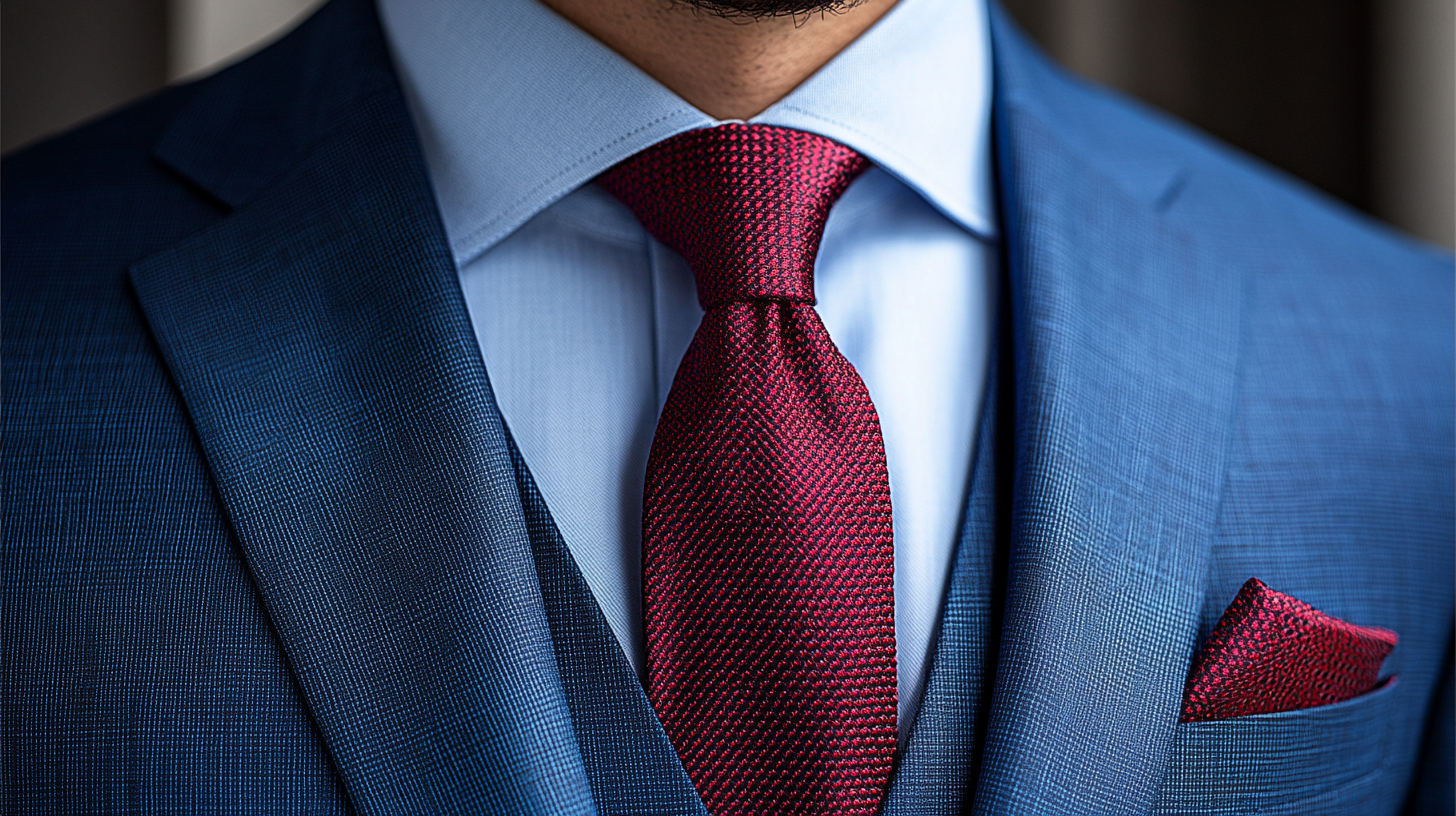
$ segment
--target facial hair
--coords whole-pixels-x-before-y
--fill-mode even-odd
[[[679,3],[718,17],[756,19],[791,16],[796,18],[819,14],[830,14],[843,12],[859,4],[863,0],[674,0]]]

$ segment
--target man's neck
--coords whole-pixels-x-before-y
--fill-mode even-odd
[[[589,33],[693,105],[716,119],[749,119],[789,93],[863,33],[894,5],[895,0],[867,0],[844,11],[796,17],[722,18],[674,0],[540,0],[546,5]]]

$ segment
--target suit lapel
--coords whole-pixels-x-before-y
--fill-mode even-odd
[[[590,813],[590,792],[555,662],[506,440],[470,326],[404,104],[394,81],[372,6],[361,0],[336,0],[294,34],[262,55],[205,83],[159,144],[158,157],[235,210],[217,224],[132,268],[136,293],[191,417],[234,530],[296,677],[356,810],[362,813],[445,812]]]
[[[1150,158],[1140,164],[1088,137],[1087,95],[1040,61],[998,12],[995,29],[997,85],[995,114],[1014,325],[1017,455],[1006,601],[995,684],[974,812],[1144,813],[1152,806],[1177,718],[1181,691],[1196,636],[1211,530],[1218,504],[1232,412],[1240,310],[1240,277],[1217,268],[1157,210],[1179,173]]]

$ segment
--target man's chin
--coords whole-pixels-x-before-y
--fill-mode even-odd
[[[798,17],[812,15],[841,13],[858,5],[864,0],[674,0],[674,2],[720,17],[757,19],[789,16]]]

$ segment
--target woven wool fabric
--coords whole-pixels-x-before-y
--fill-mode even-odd
[[[639,759],[661,747],[613,636],[579,610],[547,626],[555,608],[587,603],[534,550],[539,514],[519,482],[373,2],[333,0],[284,39],[235,66],[3,158],[0,503],[3,514],[3,812],[148,814],[653,813],[664,797],[638,791],[631,810],[623,788],[661,786],[675,758]],[[980,589],[951,587],[926,697],[895,776],[928,782],[890,813],[1306,814],[1364,816],[1452,812],[1451,631],[1454,553],[1452,257],[1413,245],[1162,119],[1055,71],[993,4],[998,142],[1011,331],[1010,487],[1004,594],[991,596],[990,676],[964,632],[981,614]],[[1350,620],[1381,623],[1401,634],[1382,671],[1401,679],[1339,706],[1177,725],[1192,636],[1211,629],[1248,575],[1274,576]],[[984,726],[965,700],[978,683],[988,689]],[[638,752],[612,763],[613,733]],[[967,780],[964,806],[947,801],[956,779]],[[1242,279],[1237,294],[1207,288]],[[984,745],[969,762],[957,746]]]
[[[1357,626],[1322,613],[1302,601],[1271,589],[1256,578],[1249,578],[1222,617],[1195,660],[1186,685],[1181,721],[1196,722],[1303,709],[1341,702],[1366,693],[1375,686],[1381,664],[1397,643],[1397,633],[1381,628]]]
[[[682,254],[693,270],[705,316],[679,368],[654,437],[644,499],[644,592],[649,697],[705,804],[714,813],[876,813],[888,782],[897,737],[891,503],[878,418],[862,380],[833,344],[812,306],[814,260],[829,208],[868,162],[851,150],[819,136],[766,126],[730,125],[683,134],[640,153],[602,176],[600,183],[634,210],[649,231]]]

